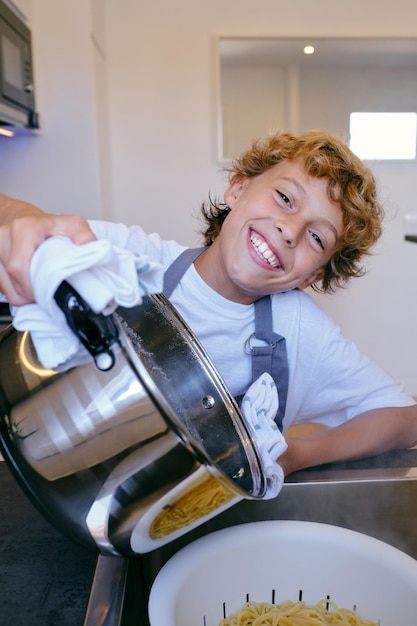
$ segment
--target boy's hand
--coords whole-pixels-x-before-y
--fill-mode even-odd
[[[48,237],[60,235],[68,237],[75,243],[80,245],[96,239],[84,217],[73,215],[57,215],[45,213],[33,205],[0,195],[0,291],[6,295],[8,302],[12,305],[20,306],[33,301],[33,291],[30,279],[30,261],[35,251]]]

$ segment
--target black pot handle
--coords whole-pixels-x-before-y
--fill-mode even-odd
[[[56,302],[65,315],[68,325],[94,359],[97,368],[104,371],[111,369],[115,362],[115,357],[112,348],[114,344],[119,342],[119,335],[118,328],[112,315],[106,316],[100,313],[98,314],[93,312],[90,307],[72,286],[68,282],[63,281],[58,288],[54,296]]]

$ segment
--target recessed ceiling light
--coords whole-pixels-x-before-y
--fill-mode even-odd
[[[304,47],[304,53],[308,55],[309,55],[313,54],[315,50],[313,46],[309,45],[308,45]]]

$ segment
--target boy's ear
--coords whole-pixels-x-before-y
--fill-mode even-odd
[[[231,208],[233,208],[234,203],[238,197],[243,187],[244,179],[239,176],[235,176],[226,189],[224,195],[224,199],[226,204]]]
[[[299,287],[299,289],[303,290],[315,283],[323,279],[325,271],[323,267],[316,270],[306,279],[303,282]]]

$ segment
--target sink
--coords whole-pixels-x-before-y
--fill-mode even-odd
[[[332,524],[361,532],[391,544],[417,559],[417,448],[392,452],[354,462],[329,464],[294,473],[287,478],[278,497],[268,501],[256,501],[244,500],[181,538],[151,553],[133,558],[99,557],[84,626],[149,626],[147,615],[147,597],[154,578],[166,561],[177,551],[192,540],[221,528],[242,523],[274,519],[304,520]],[[98,621],[98,614],[106,616],[107,621]]]

